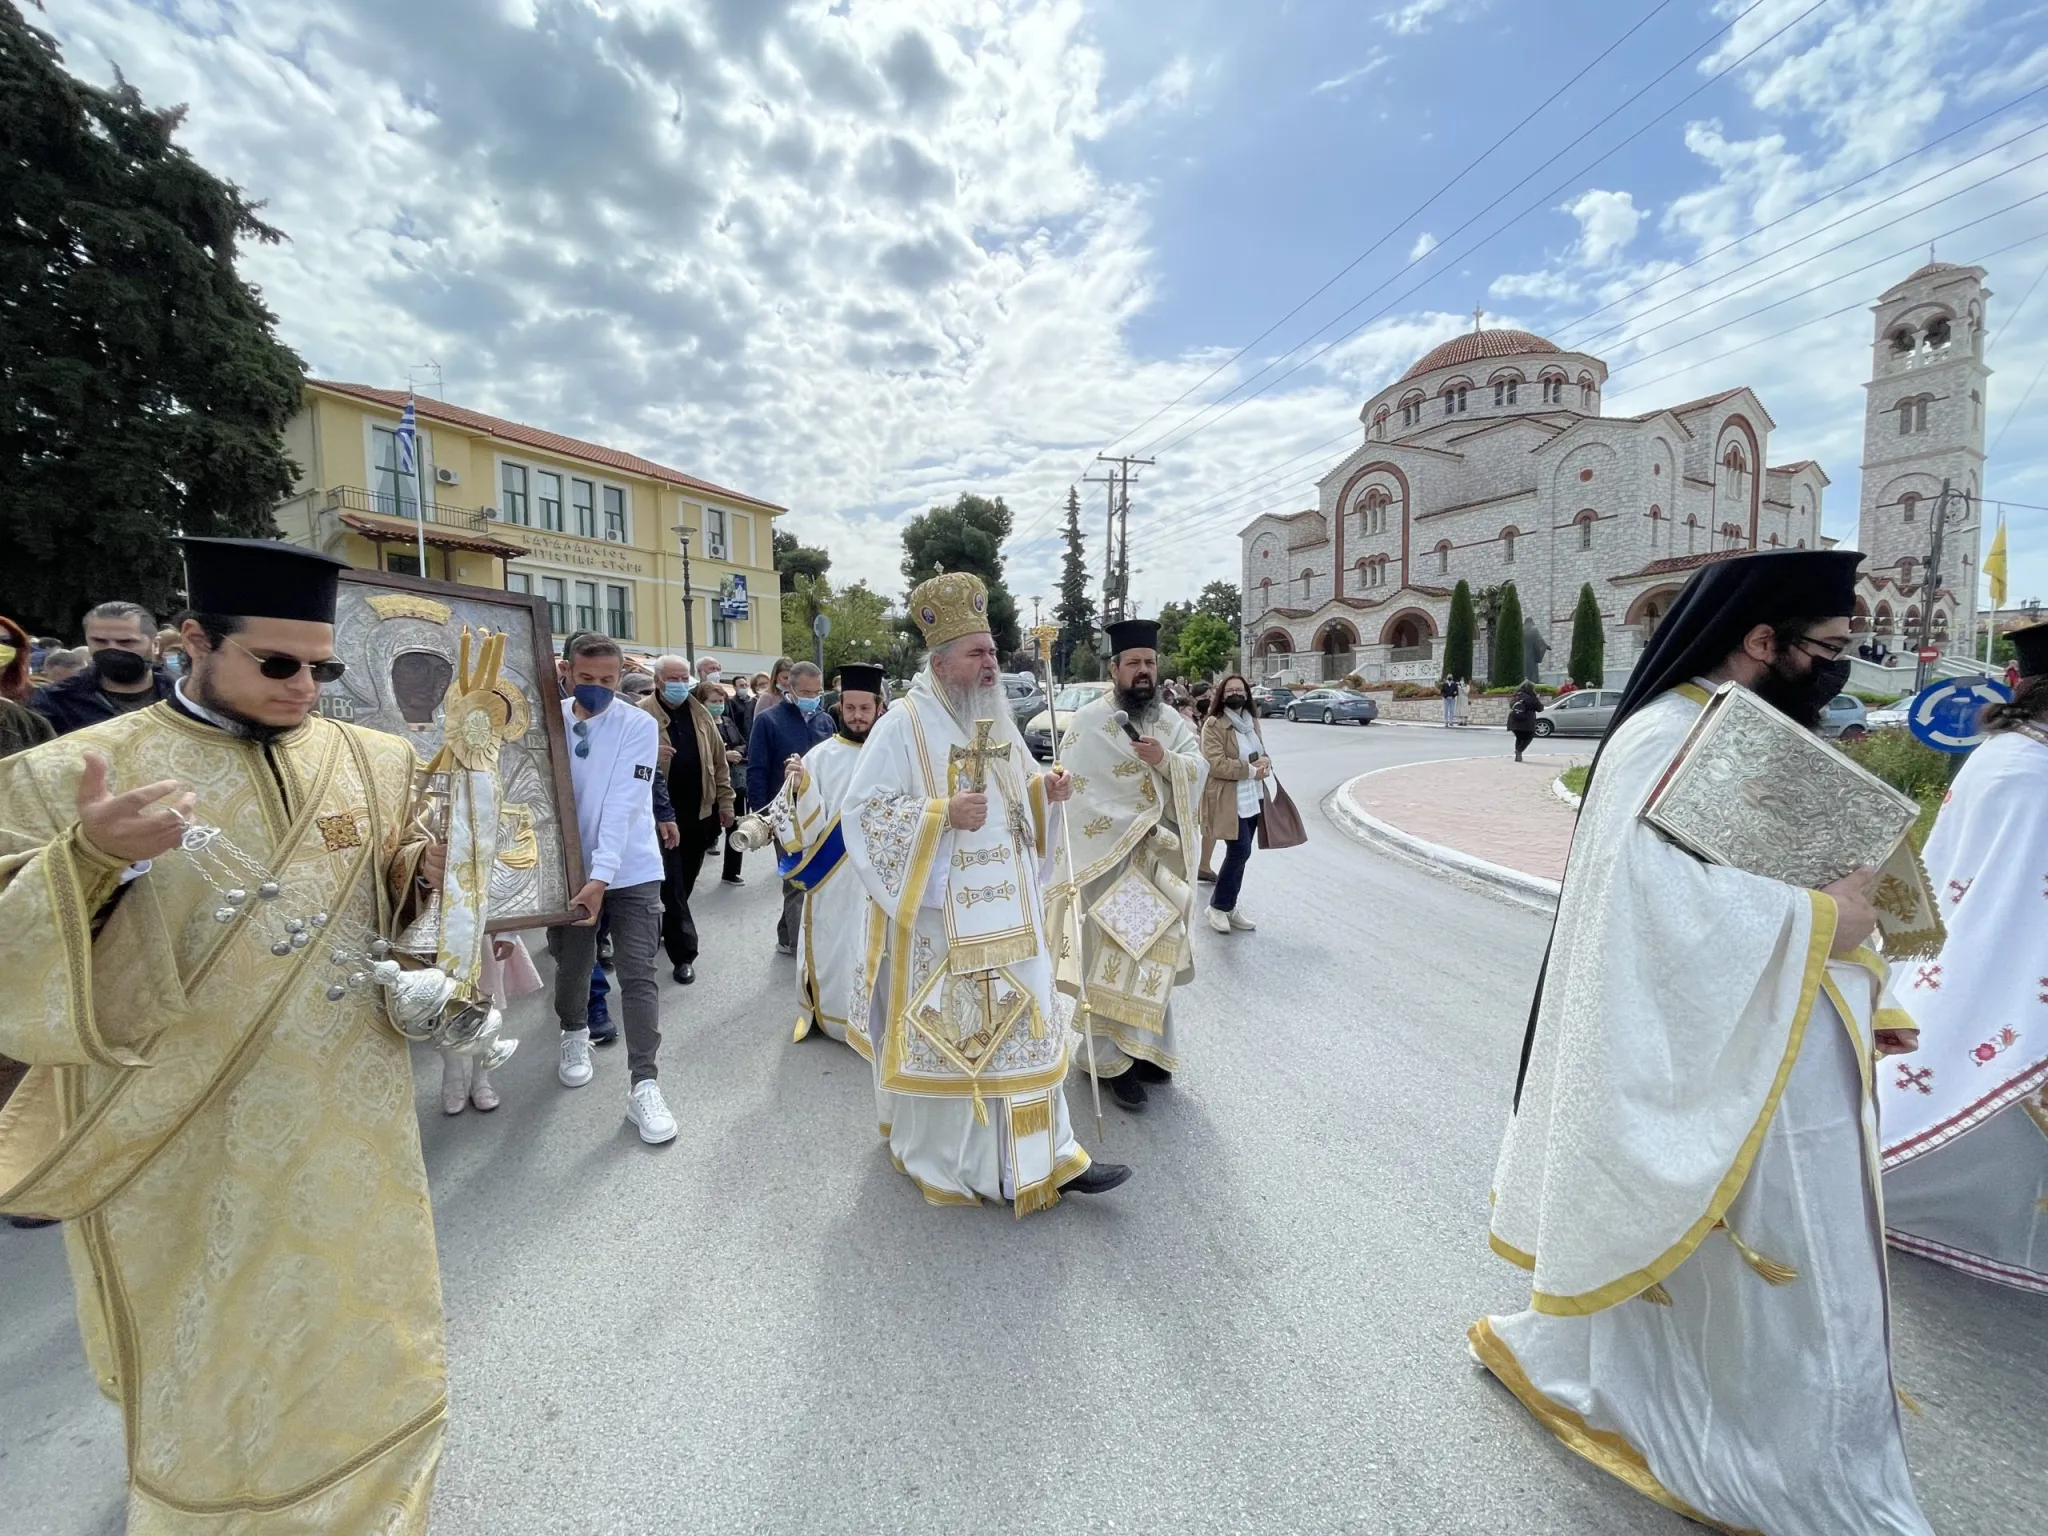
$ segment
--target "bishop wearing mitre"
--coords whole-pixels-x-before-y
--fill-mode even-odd
[[[940,573],[912,591],[909,610],[928,647],[927,661],[902,701],[886,713],[862,749],[840,814],[848,859],[884,918],[884,940],[849,1012],[867,1031],[892,1159],[934,1205],[1009,1201],[1018,1216],[1054,1204],[1062,1192],[1099,1194],[1129,1178],[1127,1166],[1091,1162],[1072,1134],[1062,1084],[1069,1064],[1069,1008],[1056,991],[1045,915],[1047,890],[1056,880],[1071,781],[1062,771],[1038,772],[1007,707],[983,582],[969,573]]]
[[[803,892],[799,945],[799,1006],[794,1038],[801,1042],[815,1029],[867,1056],[871,1053],[865,1027],[849,1029],[851,1002],[858,982],[881,942],[882,930],[863,882],[847,864],[841,813],[863,748],[885,706],[885,684],[880,666],[850,663],[839,671],[838,729],[785,766],[794,789],[793,826],[799,845],[787,878]]]
[[[62,1218],[88,1360],[103,1391],[124,1410],[131,1533],[424,1532],[441,1445],[446,1398],[440,1279],[407,1050],[370,979],[400,918],[446,855],[407,828],[417,760],[406,741],[314,714],[321,683],[342,675],[332,647],[339,561],[270,540],[184,540],[192,615],[181,626],[191,667],[170,698],[6,759],[0,773],[0,1050],[31,1068],[0,1114],[0,1211]]]
[[[1082,951],[1062,964],[1061,988],[1085,997],[1096,1073],[1108,1082],[1117,1105],[1131,1112],[1145,1108],[1148,1084],[1166,1084],[1181,1064],[1170,995],[1195,975],[1190,930],[1201,829],[1199,810],[1205,767],[1198,737],[1181,715],[1158,697],[1157,621],[1131,618],[1107,625],[1112,689],[1075,712],[1065,730],[1061,761],[1073,777],[1074,797],[1069,807]]]

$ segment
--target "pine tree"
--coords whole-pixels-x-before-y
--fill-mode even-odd
[[[1499,614],[1495,624],[1489,681],[1491,687],[1515,687],[1525,679],[1525,655],[1523,639],[1523,616],[1516,587],[1510,582],[1503,592]]]
[[[28,25],[14,0],[0,0],[0,267],[0,478],[8,488],[0,501],[0,608],[34,632],[74,636],[82,610],[101,600],[123,597],[166,613],[174,607],[181,569],[172,534],[275,536],[272,508],[291,491],[297,471],[284,449],[283,431],[302,404],[304,365],[273,333],[275,318],[234,267],[240,242],[282,240],[238,189],[209,172],[175,143],[183,109],[150,107],[126,81],[101,90],[67,74],[53,39]]]
[[[1470,679],[1473,675],[1473,655],[1477,621],[1471,590],[1468,581],[1459,579],[1452,598],[1443,653],[1443,675],[1453,679]]]
[[[1059,596],[1052,615],[1061,632],[1055,646],[1055,671],[1062,680],[1070,676],[1073,659],[1080,648],[1091,647],[1097,612],[1091,595],[1080,523],[1080,509],[1077,488],[1070,486],[1064,535],[1066,550],[1063,560]]]
[[[1567,675],[1580,687],[1599,688],[1604,682],[1604,624],[1592,586],[1589,582],[1582,587],[1574,614]]]

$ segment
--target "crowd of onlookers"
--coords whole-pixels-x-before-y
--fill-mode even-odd
[[[168,694],[185,661],[184,642],[178,629],[158,628],[155,617],[139,604],[115,600],[92,607],[82,621],[83,644],[68,648],[61,639],[32,637],[13,620],[0,615],[0,756],[152,703]]]

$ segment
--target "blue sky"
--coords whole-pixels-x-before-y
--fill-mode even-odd
[[[912,511],[966,489],[1005,495],[1020,517],[1010,576],[1020,594],[1053,590],[1055,508],[1099,447],[1163,444],[1133,503],[1134,589],[1146,609],[1237,571],[1235,532],[1255,511],[1303,506],[1363,400],[1483,306],[1495,321],[1591,344],[1613,367],[1607,409],[1631,412],[1749,383],[1778,421],[1771,457],[1824,463],[1829,531],[1853,539],[1869,319],[1859,308],[1921,259],[1902,250],[1970,221],[1939,253],[1992,268],[1989,495],[2048,507],[2048,383],[2005,425],[2048,359],[2048,283],[2019,307],[2048,264],[2048,201],[2000,212],[2048,187],[2048,134],[1994,147],[2048,121],[2048,6],[1983,0],[1820,0],[1697,0],[1517,5],[1505,0],[1366,0],[1365,4],[1002,0],[329,0],[53,0],[45,17],[78,72],[104,81],[117,65],[153,100],[189,103],[186,143],[261,199],[292,243],[247,257],[291,340],[317,373],[393,385],[423,356],[442,362],[449,399],[637,450],[792,506],[785,527],[833,549],[839,573],[897,589],[895,531]],[[2048,597],[2048,511],[2013,511],[2013,597]],[[1613,55],[1447,191],[1450,178],[1640,19]],[[1188,434],[1188,414],[1272,364],[1262,393]],[[1233,365],[1231,355],[1378,241],[1326,294]],[[1541,164],[1672,65],[1676,71],[1553,166]],[[1631,290],[1789,213],[1794,216],[1634,299]],[[1281,379],[1325,321],[1358,332]],[[1730,269],[1846,213],[1851,221],[1736,274]],[[1471,244],[1530,203],[1534,210],[1482,248]],[[1806,215],[1800,204],[1868,177]],[[1568,322],[1617,298],[1597,325]]]

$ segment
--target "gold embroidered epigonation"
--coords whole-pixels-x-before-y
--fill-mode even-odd
[[[350,811],[317,817],[315,823],[327,852],[338,852],[361,846],[362,838],[360,823],[367,811]]]
[[[1008,863],[1010,854],[1009,847],[1003,844],[996,844],[981,848],[967,848],[956,851],[952,857],[951,863],[954,868],[963,870],[986,865]]]

